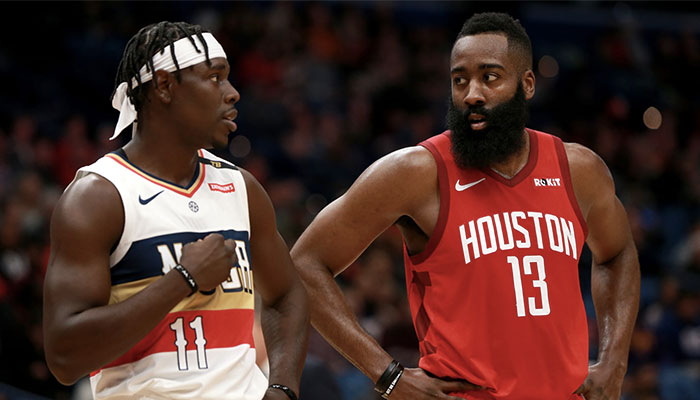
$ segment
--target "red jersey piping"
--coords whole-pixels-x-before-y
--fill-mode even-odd
[[[587,236],[587,225],[585,219],[584,219],[574,192],[570,173],[570,169],[565,149],[562,140],[558,137],[552,136],[559,161],[562,179],[564,180],[565,187],[572,207],[583,230],[584,241]]]
[[[426,141],[420,144],[430,151],[436,161],[438,173],[438,182],[440,197],[439,212],[436,224],[424,250],[415,255],[409,255],[411,262],[415,265],[423,262],[430,256],[440,242],[448,219],[448,213],[450,206],[450,187],[447,170],[444,160],[438,150],[433,143]],[[406,254],[408,254],[408,250],[406,247]]]

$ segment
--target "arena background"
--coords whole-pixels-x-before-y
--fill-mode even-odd
[[[393,150],[416,143],[443,130],[449,86],[448,65],[450,48],[463,21],[476,11],[505,11],[520,19],[532,38],[537,85],[529,126],[591,147],[608,163],[629,216],[639,252],[642,274],[642,298],[624,388],[624,399],[700,399],[700,17],[693,2],[492,2],[358,2],[317,3],[297,2],[156,2],[0,3],[0,11],[0,369],[0,399],[83,399],[85,386],[63,387],[51,376],[44,363],[41,323],[42,283],[48,255],[48,224],[54,203],[77,169],[126,142],[129,136],[108,142],[118,113],[109,106],[116,68],[127,40],[143,25],[167,19],[198,23],[213,31],[226,49],[232,66],[231,82],[240,92],[238,131],[232,137],[229,158],[252,172],[268,191],[275,205],[280,231],[290,246],[322,207],[342,193],[370,162]],[[416,342],[405,300],[400,237],[391,229],[338,279],[363,325],[397,358],[408,365],[416,365]],[[375,399],[370,382],[312,332],[302,391],[302,399]],[[592,360],[597,352],[597,336],[590,292],[590,254],[581,258],[581,284],[589,315]]]

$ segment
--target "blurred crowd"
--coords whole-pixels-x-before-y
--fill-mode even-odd
[[[1,4],[0,76],[5,77],[0,95],[0,399],[27,398],[78,399],[77,390],[57,384],[44,363],[41,322],[43,278],[49,255],[49,220],[56,201],[78,168],[123,145],[129,136],[109,142],[118,114],[109,107],[116,68],[127,40],[143,25],[165,19],[199,23],[214,33],[226,50],[233,70],[229,79],[240,92],[238,130],[231,138],[229,149],[218,153],[252,172],[269,192],[276,209],[279,229],[290,247],[320,209],[339,196],[372,161],[398,148],[410,146],[444,130],[449,87],[449,51],[462,23],[475,11],[505,11],[520,19],[532,38],[537,89],[528,126],[592,148],[605,160],[615,179],[617,191],[629,215],[642,269],[642,297],[623,392],[624,400],[667,400],[700,399],[700,78],[700,16],[687,3],[559,3],[359,2],[123,3],[112,2]],[[417,365],[417,343],[406,301],[400,235],[391,228],[337,279],[364,327],[397,359],[409,366]],[[375,399],[371,382],[333,350],[316,332],[312,332],[301,398],[354,400]],[[598,354],[595,312],[590,293],[590,253],[583,253],[580,268],[581,287],[589,317],[591,361]]]

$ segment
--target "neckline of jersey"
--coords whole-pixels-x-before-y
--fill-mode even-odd
[[[498,173],[488,168],[482,168],[481,171],[485,174],[497,181],[503,184],[511,187],[515,186],[524,180],[534,169],[537,163],[539,147],[538,144],[538,135],[532,130],[528,128],[524,128],[528,134],[530,143],[528,159],[524,167],[511,178],[506,178]]]
[[[205,174],[205,168],[200,167],[201,161],[198,161],[196,165],[196,170],[192,179],[187,185],[183,186],[158,177],[142,169],[130,161],[122,147],[106,155],[118,162],[118,163],[145,179],[160,186],[190,198],[203,183]],[[203,158],[203,154],[202,150],[198,150],[198,156]]]

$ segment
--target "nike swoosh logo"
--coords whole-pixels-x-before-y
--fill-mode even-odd
[[[152,200],[163,192],[163,190],[161,190],[161,191],[148,198],[144,199],[139,195],[139,200],[140,204],[145,205],[152,201]]]
[[[478,180],[464,185],[460,185],[459,180],[456,182],[455,189],[460,192],[465,190],[480,183],[486,179],[485,177]]]

